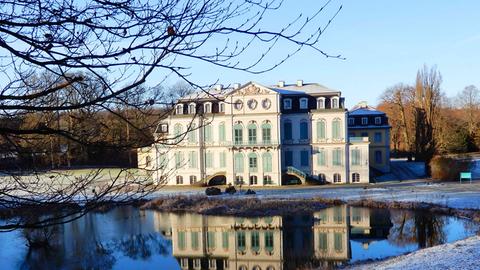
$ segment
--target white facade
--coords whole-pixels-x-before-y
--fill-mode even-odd
[[[368,138],[353,138],[349,141],[347,134],[346,112],[340,92],[326,88],[318,84],[304,84],[300,81],[293,85],[281,84],[267,87],[253,82],[230,89],[218,89],[210,95],[202,94],[188,96],[178,100],[173,113],[159,125],[157,133],[160,142],[139,151],[139,167],[154,171],[156,180],[169,185],[188,185],[201,181],[205,182],[225,179],[226,183],[256,186],[277,185],[298,179],[302,182],[307,181],[323,180],[333,183],[369,182],[368,147]]]

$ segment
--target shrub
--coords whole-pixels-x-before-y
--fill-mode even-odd
[[[432,179],[443,181],[450,181],[459,180],[460,172],[470,171],[473,163],[471,159],[466,157],[462,158],[463,157],[443,156],[436,156],[430,161]]]

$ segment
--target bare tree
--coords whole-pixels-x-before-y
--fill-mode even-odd
[[[442,80],[441,74],[437,70],[435,66],[430,69],[425,65],[417,74],[415,89],[415,159],[421,161],[425,161],[425,166],[426,174],[430,175],[431,171],[430,166],[430,162],[437,149],[435,134],[435,130],[439,109],[440,109],[441,93],[440,87]]]
[[[473,136],[477,131],[479,127],[480,117],[480,92],[478,88],[473,85],[469,85],[464,88],[462,92],[457,95],[456,100],[457,106],[462,109],[465,113],[465,120],[467,124],[470,135]]]
[[[62,154],[66,151],[69,163],[73,157],[72,145],[77,144],[84,148],[95,147],[97,156],[108,149],[131,149],[152,144],[156,137],[150,136],[155,124],[169,112],[164,108],[172,102],[143,85],[149,80],[157,79],[156,83],[162,85],[165,78],[172,76],[179,77],[197,90],[206,91],[210,85],[200,85],[188,79],[190,65],[197,62],[223,68],[253,73],[261,73],[271,70],[302,49],[308,48],[322,56],[339,58],[323,51],[318,46],[320,38],[340,10],[341,6],[330,9],[331,1],[313,4],[309,14],[302,14],[283,25],[266,27],[265,19],[275,17],[283,2],[279,0],[167,0],[163,1],[131,0],[116,1],[102,0],[77,1],[73,0],[0,0],[0,135],[3,155],[31,156],[33,169],[37,169],[36,159],[50,152],[52,167],[60,163]],[[125,202],[139,198],[157,189],[145,177],[136,175],[125,169],[107,177],[100,171],[81,176],[56,173],[39,174],[34,170],[26,177],[24,171],[3,177],[0,187],[0,205],[10,218],[0,225],[0,229],[33,228],[55,224],[76,218],[107,201]],[[10,212],[13,207],[38,214],[40,210],[61,210],[62,214],[46,215],[38,219],[18,218]],[[281,43],[287,43],[292,51],[282,51],[283,59],[268,60]],[[124,124],[118,133],[109,124],[117,121]],[[132,140],[132,132],[136,132],[139,140]],[[52,207],[61,204],[69,207]]]

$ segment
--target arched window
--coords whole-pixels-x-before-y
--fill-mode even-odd
[[[300,108],[301,109],[308,109],[308,98],[300,98],[299,102]]]
[[[352,173],[352,181],[353,183],[357,183],[360,182],[360,174],[358,173]]]
[[[239,123],[238,123],[234,125],[234,141],[235,145],[241,145],[243,141],[243,126]]]
[[[324,140],[326,137],[326,129],[325,120],[321,119],[322,120],[318,120],[316,124],[316,132],[317,140]]]
[[[176,176],[176,184],[183,184],[183,177],[181,176]]]
[[[262,139],[264,144],[270,144],[271,142],[271,124],[268,122],[264,122],[262,125]]]
[[[195,177],[197,176],[191,175],[189,181],[190,179],[190,184],[194,184],[195,183],[197,178]]]
[[[332,121],[332,138],[335,139],[341,139],[341,120],[337,118]]]
[[[250,153],[249,155],[248,153],[249,168],[249,172],[257,172],[258,170],[258,161],[257,154],[255,153]]]
[[[272,172],[272,157],[271,153],[267,152],[265,153],[263,153],[262,158],[263,172]]]
[[[204,113],[212,113],[212,104],[210,102],[206,102],[204,105]]]
[[[145,161],[145,167],[150,167],[151,165],[151,157],[150,156],[146,156]]]
[[[321,97],[323,98],[318,98],[317,101],[317,109],[325,109],[325,98]]]
[[[326,181],[326,177],[325,174],[321,173],[318,175],[318,180],[322,182],[325,182]]]
[[[248,141],[250,145],[253,145],[257,143],[257,127],[255,123],[253,122],[251,122],[248,126]]]
[[[307,140],[309,138],[308,133],[308,122],[304,120],[302,120],[302,122],[300,124],[300,139],[303,140]]]
[[[291,121],[288,121],[288,120],[284,122],[284,136],[285,140],[292,140],[292,125]]]
[[[225,142],[226,139],[225,124],[226,123],[222,122],[219,125],[218,131],[219,133],[219,142]]]
[[[332,97],[331,100],[331,107],[332,109],[336,109],[339,108],[339,98],[337,97]]]
[[[188,139],[189,143],[197,143],[197,138],[196,134],[197,132],[196,125],[194,124],[192,124],[190,128],[190,130],[188,134]]]
[[[225,112],[225,103],[224,102],[220,102],[219,105],[219,112]]]
[[[176,107],[176,114],[178,115],[183,114],[183,104],[177,104]]]
[[[235,184],[238,185],[242,185],[244,184],[243,177],[244,176],[236,176],[235,180]]]
[[[181,141],[182,137],[183,131],[182,125],[180,123],[176,123],[178,124],[175,124],[174,129],[174,139],[176,143],[177,141],[177,143]]]
[[[334,183],[338,183],[341,182],[341,175],[339,173],[335,173],[333,176]]]
[[[189,114],[195,114],[196,112],[196,104],[194,103],[190,103],[188,109]]]
[[[244,172],[244,157],[242,153],[236,153],[234,156],[234,165],[235,171],[236,173],[240,173]]]
[[[265,175],[263,178],[264,185],[268,185],[272,184],[272,179],[270,175]]]

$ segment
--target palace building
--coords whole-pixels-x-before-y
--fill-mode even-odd
[[[159,143],[138,150],[139,167],[151,170],[155,181],[170,185],[187,185],[199,183],[220,183],[241,184],[251,186],[275,186],[292,183],[318,182],[343,183],[368,183],[370,171],[370,138],[362,133],[349,136],[349,114],[345,107],[343,98],[340,91],[330,89],[317,83],[306,83],[299,80],[294,84],[286,84],[281,80],[277,85],[265,86],[255,82],[249,82],[243,85],[235,84],[230,88],[224,88],[220,85],[204,93],[198,93],[180,98],[175,105],[173,112],[159,124],[155,136],[160,139]]]

